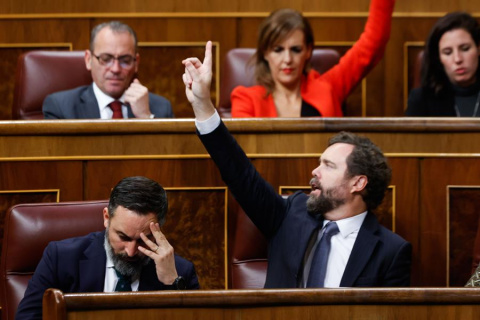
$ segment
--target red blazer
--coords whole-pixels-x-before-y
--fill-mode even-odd
[[[395,0],[372,0],[368,19],[364,31],[359,39],[347,53],[340,59],[339,63],[322,75],[312,69],[301,81],[301,95],[303,100],[313,106],[325,117],[338,117],[343,116],[341,108],[343,101],[354,88],[382,58],[390,35],[391,21]],[[266,96],[266,90],[263,86],[258,85],[248,88],[241,86],[234,89],[231,94],[232,110],[232,117],[277,117],[277,113],[271,93]]]

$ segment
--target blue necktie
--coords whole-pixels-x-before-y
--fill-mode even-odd
[[[118,278],[118,281],[115,288],[115,292],[125,292],[132,291],[131,284],[131,280],[129,276],[126,276],[120,273],[115,269],[116,274]]]
[[[324,232],[320,241],[318,244],[313,257],[309,275],[307,283],[307,288],[324,287],[328,258],[331,246],[331,237],[339,232],[336,222],[328,222],[324,229]]]

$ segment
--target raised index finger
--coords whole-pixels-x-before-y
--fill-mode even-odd
[[[212,43],[211,41],[207,41],[205,49],[205,55],[203,63],[207,68],[211,69],[212,65]]]

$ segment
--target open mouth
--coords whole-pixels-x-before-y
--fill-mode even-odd
[[[318,190],[321,192],[322,190],[322,188],[320,184],[317,179],[313,178],[312,178],[310,182],[311,190],[313,192],[314,192]]]

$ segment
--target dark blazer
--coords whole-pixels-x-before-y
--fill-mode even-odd
[[[436,96],[421,87],[420,88],[416,88],[411,91],[408,98],[408,105],[405,114],[406,116],[419,117],[457,117],[454,107],[455,103],[453,90],[448,90],[439,96]]]
[[[303,261],[309,241],[313,234],[323,222],[323,218],[315,218],[307,213],[306,202],[308,196],[300,191],[284,199],[261,177],[222,122],[219,127],[209,134],[200,136],[201,140],[220,170],[223,179],[239,203],[250,218],[268,240],[268,267],[265,288],[293,288],[299,286],[303,270]],[[369,212],[360,229],[340,284],[343,287],[379,287],[410,286],[411,245],[400,237],[379,224],[374,214]]]
[[[93,89],[93,85],[83,86],[73,89],[54,93],[47,96],[43,103],[43,113],[45,119],[100,119],[100,114],[99,107]],[[155,115],[155,118],[173,118],[174,116],[170,102],[163,97],[149,93],[149,104],[151,113]],[[128,106],[128,118],[135,118],[129,105]]]
[[[42,319],[42,300],[45,290],[49,288],[56,288],[61,290],[65,293],[94,292],[103,292],[106,267],[106,255],[104,247],[105,231],[91,233],[85,236],[58,241],[49,243],[44,252],[43,256],[36,269],[34,274],[29,282],[24,297],[17,308],[16,319]],[[157,278],[154,261],[151,261],[142,269],[138,291],[164,290],[173,288],[162,284]],[[185,278],[188,289],[198,289],[199,285],[193,264],[179,256],[174,256],[178,275]]]

